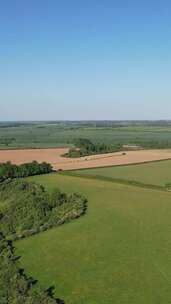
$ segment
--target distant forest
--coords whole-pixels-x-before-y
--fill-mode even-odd
[[[16,127],[20,127],[32,125],[51,125],[66,126],[70,126],[95,127],[113,127],[140,126],[171,126],[171,120],[86,120],[78,121],[80,120],[70,121],[62,121],[59,120],[55,121],[23,121],[25,122],[19,121],[14,121],[0,122],[0,127],[3,128]]]

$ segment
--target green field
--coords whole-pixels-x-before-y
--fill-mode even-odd
[[[56,122],[52,123],[44,122],[21,123],[10,123],[4,124],[0,123],[0,149],[11,148],[43,148],[65,146],[73,146],[77,138],[86,138],[94,143],[117,144],[139,144],[148,147],[171,147],[171,126],[165,123],[162,127],[160,124],[153,126],[149,126],[146,124],[139,125],[140,122],[133,126],[129,123],[122,122],[123,126],[119,127],[120,123],[112,122],[114,123],[105,122],[107,123],[100,122],[100,127],[97,122]]]
[[[171,303],[171,261],[170,257],[171,247],[171,193],[122,185],[106,181],[54,174],[44,176],[34,177],[30,179],[43,184],[50,190],[57,186],[66,192],[79,191],[88,197],[88,210],[85,216],[73,222],[15,243],[17,253],[21,258],[21,264],[28,274],[39,280],[40,284],[45,287],[54,286],[56,295],[65,300],[67,304],[167,304]]]
[[[73,171],[73,174],[76,175],[82,176],[102,178],[111,179],[117,179],[129,181],[135,181],[140,183],[160,186],[164,186],[168,183],[170,183],[171,185],[171,160],[165,160],[167,161],[162,161],[154,162],[143,164],[136,165],[118,166],[102,168],[90,169],[88,169]]]

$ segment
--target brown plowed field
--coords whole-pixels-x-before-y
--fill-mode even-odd
[[[10,161],[15,164],[21,164],[26,162],[30,162],[34,160],[41,162],[45,161],[46,162],[51,163],[54,169],[72,170],[77,169],[90,168],[110,166],[118,165],[122,165],[154,161],[158,160],[171,159],[171,150],[150,150],[130,151],[126,152],[126,156],[121,152],[105,154],[84,157],[72,159],[70,158],[65,158],[60,155],[65,153],[69,150],[65,148],[56,148],[54,149],[39,149],[17,150],[0,150],[0,163]]]

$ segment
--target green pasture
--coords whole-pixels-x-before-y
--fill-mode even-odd
[[[70,223],[22,240],[15,243],[17,253],[21,258],[21,265],[27,273],[37,279],[42,286],[46,288],[54,285],[56,295],[65,300],[66,304],[167,304],[171,303],[171,261],[170,257],[171,247],[171,193],[122,185],[106,181],[84,178],[55,174],[34,177],[29,179],[44,185],[51,191],[56,186],[68,192],[80,192],[88,198],[88,207],[87,214],[81,218]]]
[[[95,177],[103,179],[117,179],[129,181],[133,181],[145,184],[155,185],[160,186],[164,186],[169,183],[171,184],[171,160],[167,160],[163,161],[160,161],[142,164],[135,165],[117,166],[102,168],[89,169],[79,170],[73,171],[72,174],[82,176],[91,177]]]

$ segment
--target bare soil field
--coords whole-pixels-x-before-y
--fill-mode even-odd
[[[56,170],[60,169],[65,170],[69,170],[89,168],[104,167],[118,165],[122,165],[139,163],[155,161],[160,160],[171,159],[171,150],[149,150],[129,151],[124,155],[122,152],[103,154],[71,159],[72,158],[65,158],[61,156],[69,150],[66,148],[54,148],[52,149],[39,149],[17,150],[0,150],[0,163],[10,161],[15,164],[20,164],[33,161],[35,160],[39,162],[43,162],[44,161],[52,164],[53,168]]]
[[[63,159],[62,155],[68,152],[68,148],[52,148],[50,149],[28,149],[4,150],[0,150],[0,163],[4,162],[9,161],[14,164],[20,164],[34,161],[35,160],[39,162],[43,162],[44,161],[52,164],[53,165],[59,164]]]

